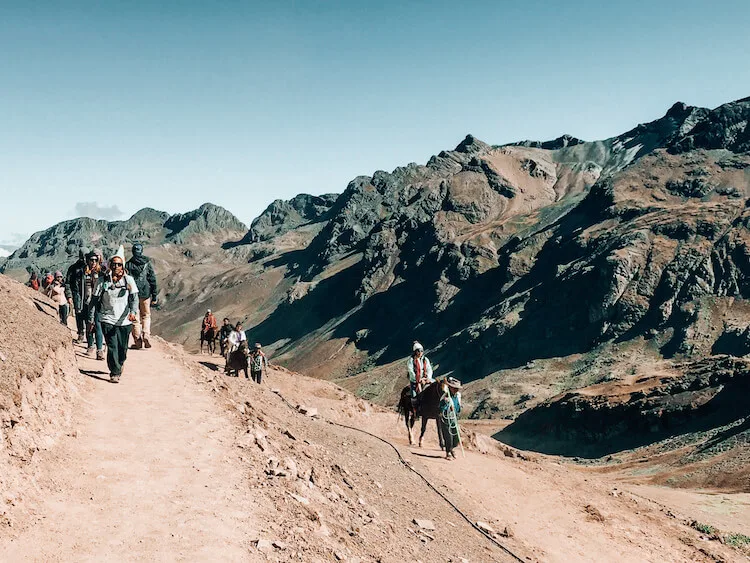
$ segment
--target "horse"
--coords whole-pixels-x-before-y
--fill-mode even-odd
[[[217,333],[216,329],[212,327],[205,330],[201,332],[200,347],[200,353],[203,354],[203,347],[205,341],[207,344],[207,349],[211,356],[215,353]]]
[[[225,371],[231,378],[232,374],[234,370],[234,377],[239,377],[239,370],[243,370],[246,378],[248,378],[248,365],[249,349],[246,341],[240,342],[240,344],[238,349],[228,353],[226,362]]]
[[[440,428],[439,421],[440,411],[439,404],[443,392],[441,383],[436,380],[425,387],[417,396],[415,402],[412,402],[411,390],[409,385],[402,390],[400,399],[397,407],[399,416],[403,415],[408,433],[409,437],[409,446],[413,444],[412,430],[417,417],[421,417],[421,430],[419,438],[418,446],[422,447],[423,437],[425,433],[428,420],[435,419],[441,450],[444,446],[442,434]]]

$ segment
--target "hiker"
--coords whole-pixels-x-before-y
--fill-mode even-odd
[[[51,272],[47,272],[42,279],[41,283],[42,291],[46,291],[49,286],[51,285],[54,280],[54,276]]]
[[[68,268],[66,275],[66,283],[72,295],[72,302],[74,315],[76,320],[77,336],[75,342],[80,343],[84,342],[85,332],[85,318],[83,312],[83,306],[86,264],[85,256],[87,251],[83,248],[79,248],[78,260]]]
[[[124,272],[124,249],[121,244],[117,252],[109,261],[110,271],[106,276],[100,276],[95,287],[92,302],[94,307],[90,308],[88,322],[94,322],[94,315],[97,311],[101,316],[101,324],[103,333],[107,346],[107,361],[110,372],[110,380],[114,383],[118,383],[127,357],[128,341],[132,323],[137,320],[137,309],[138,289],[134,279]]]
[[[38,276],[36,272],[31,272],[30,278],[27,283],[27,286],[37,291],[40,289],[40,282],[38,278]]]
[[[252,380],[259,384],[261,383],[263,373],[267,370],[268,363],[266,355],[264,354],[260,343],[255,343],[253,352],[251,354],[249,360]]]
[[[225,372],[231,376],[231,372],[234,371],[237,378],[239,375],[239,371],[241,368],[248,379],[248,370],[247,337],[242,327],[242,323],[238,322],[228,338],[229,348],[227,355],[225,366]]]
[[[72,302],[72,298],[69,287],[66,285],[61,271],[56,271],[53,277],[53,280],[45,290],[45,294],[53,299],[58,306],[59,321],[67,327],[67,320],[70,310],[70,305]]]
[[[94,318],[93,322],[88,321],[92,313],[94,292],[98,279],[104,276],[101,267],[101,260],[99,255],[95,251],[91,251],[86,256],[86,267],[84,281],[84,292],[82,313],[87,322],[86,338],[87,342],[87,355],[93,356],[95,350],[96,360],[104,360],[103,343],[103,334],[101,325],[100,314],[93,310]]]
[[[212,314],[211,309],[208,309],[202,321],[200,339],[200,352],[202,355],[204,342],[207,343],[209,351],[212,355],[214,346],[213,346],[218,326],[215,316]]]
[[[245,333],[242,329],[242,322],[237,322],[233,330],[230,334],[228,338],[229,348],[230,353],[237,350],[242,342],[247,341],[247,337]]]
[[[219,336],[221,355],[226,358],[226,356],[228,345],[228,340],[229,336],[233,330],[233,328],[228,318],[224,318],[222,326],[220,329]]]
[[[407,368],[410,384],[412,396],[413,397],[420,393],[427,384],[433,381],[433,372],[432,367],[428,359],[424,354],[424,348],[418,341],[414,341],[413,346],[413,352],[407,363]]]
[[[158,306],[158,290],[156,276],[151,260],[144,255],[142,243],[135,243],[132,247],[132,256],[125,266],[127,272],[135,281],[137,286],[139,299],[139,307],[138,318],[132,327],[133,341],[132,349],[150,348],[151,306]]]
[[[458,418],[461,408],[461,393],[460,395],[461,382],[453,377],[448,377],[443,384],[443,394],[440,400],[440,409],[439,428],[445,448],[446,455],[446,459],[450,460],[455,458],[454,448],[458,446],[460,442],[458,422]]]

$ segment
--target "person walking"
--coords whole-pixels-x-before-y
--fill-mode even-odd
[[[94,322],[94,316],[97,311],[101,316],[101,324],[103,333],[107,346],[107,362],[110,372],[110,380],[114,383],[118,383],[122,373],[124,364],[127,358],[128,340],[132,324],[137,318],[138,289],[133,277],[125,273],[124,266],[124,249],[121,244],[116,254],[109,261],[110,272],[105,276],[100,276],[94,289],[93,300],[94,307],[89,311],[89,322]]]
[[[45,294],[51,298],[57,304],[60,323],[67,326],[67,319],[69,315],[72,298],[69,287],[66,285],[61,271],[56,271],[53,277],[53,280],[45,290]]]
[[[252,380],[259,384],[261,383],[263,373],[266,372],[268,364],[267,358],[263,351],[260,343],[255,343],[253,352],[251,354],[249,360]]]
[[[454,450],[460,443],[460,434],[458,424],[458,418],[461,408],[461,382],[453,377],[448,377],[443,385],[443,394],[440,401],[439,406],[440,413],[439,418],[439,426],[446,454],[446,459],[450,460],[456,458]]]
[[[31,272],[30,278],[28,282],[27,281],[27,286],[31,288],[37,292],[40,288],[40,281],[36,272]]]
[[[413,398],[422,391],[425,386],[433,381],[433,372],[431,364],[429,360],[424,354],[424,348],[418,341],[414,341],[412,355],[407,362],[407,371],[410,383],[411,393]]]
[[[229,336],[233,330],[233,328],[228,318],[224,318],[222,326],[220,329],[219,336],[221,355],[226,358],[226,356],[228,345],[228,340]]]
[[[101,269],[101,261],[99,256],[94,250],[86,255],[86,260],[87,266],[85,271],[84,286],[84,293],[82,313],[87,322],[86,338],[87,342],[87,354],[92,357],[95,351],[97,360],[104,360],[103,341],[104,341],[100,318],[100,314],[93,310],[94,318],[93,322],[88,321],[92,312],[94,293],[98,279],[104,275]]]
[[[83,307],[86,264],[85,256],[87,251],[83,248],[79,248],[78,260],[68,268],[66,275],[66,284],[70,290],[72,297],[73,312],[76,320],[77,334],[76,342],[81,343],[84,341],[85,335],[86,319],[83,312]]]
[[[158,306],[158,289],[156,275],[151,260],[144,253],[143,245],[139,242],[132,245],[132,256],[125,266],[127,273],[132,276],[137,285],[139,298],[139,306],[138,319],[133,324],[132,331],[134,342],[133,349],[151,348],[150,338],[151,320],[151,306]]]

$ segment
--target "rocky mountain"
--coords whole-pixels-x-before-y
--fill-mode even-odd
[[[248,232],[242,240],[240,244],[246,244],[266,241],[272,239],[301,226],[325,221],[339,194],[324,194],[320,196],[316,196],[305,194],[300,194],[289,200],[275,199],[252,223]]]
[[[97,220],[85,217],[61,222],[46,230],[35,233],[0,265],[0,272],[51,271],[65,268],[77,259],[79,248],[99,249],[107,256],[115,251],[120,243],[126,245],[136,242],[142,242],[152,246],[166,243],[181,244],[220,244],[227,240],[240,238],[246,230],[246,226],[225,209],[207,202],[196,210],[187,213],[174,215],[148,208],[142,209],[125,221],[115,221]]]
[[[542,421],[580,408],[566,393],[582,388],[585,397],[632,389],[644,365],[686,377],[685,409],[699,408],[700,383],[694,389],[688,366],[719,354],[742,355],[750,351],[750,230],[750,128],[750,98],[709,110],[676,103],[663,117],[606,140],[585,142],[567,135],[553,141],[490,145],[469,135],[452,150],[442,151],[427,161],[352,179],[341,195],[299,196],[289,201],[274,201],[246,232],[231,217],[211,208],[169,218],[150,210],[135,229],[138,237],[157,242],[194,240],[198,243],[176,255],[158,251],[158,268],[168,269],[167,304],[154,324],[158,332],[190,346],[195,342],[197,322],[208,305],[220,315],[244,321],[250,339],[264,343],[278,362],[298,371],[330,379],[368,399],[390,404],[405,383],[403,363],[415,338],[424,343],[439,375],[453,374],[468,384],[465,409],[472,417],[519,418],[514,436],[546,426],[531,422],[539,412]],[[68,255],[85,239],[74,221],[34,236],[5,263],[21,265],[40,256]],[[103,241],[115,229],[131,232],[124,224],[80,220]],[[200,250],[204,235],[218,229],[223,249]],[[666,378],[653,384],[658,396],[675,394]],[[746,370],[735,370],[737,381],[744,381]],[[677,433],[681,418],[670,417]]]

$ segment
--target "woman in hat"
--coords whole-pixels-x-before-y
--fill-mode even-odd
[[[442,435],[446,454],[446,460],[455,459],[454,448],[458,446],[460,442],[458,423],[458,418],[461,408],[461,393],[460,395],[461,381],[449,376],[443,384],[443,395],[440,401],[440,416],[439,421],[440,431]]]
[[[45,291],[46,295],[52,298],[54,302],[58,305],[58,311],[61,324],[67,326],[67,320],[70,310],[69,304],[72,302],[72,295],[69,288],[65,283],[62,271],[56,271],[52,281]]]

